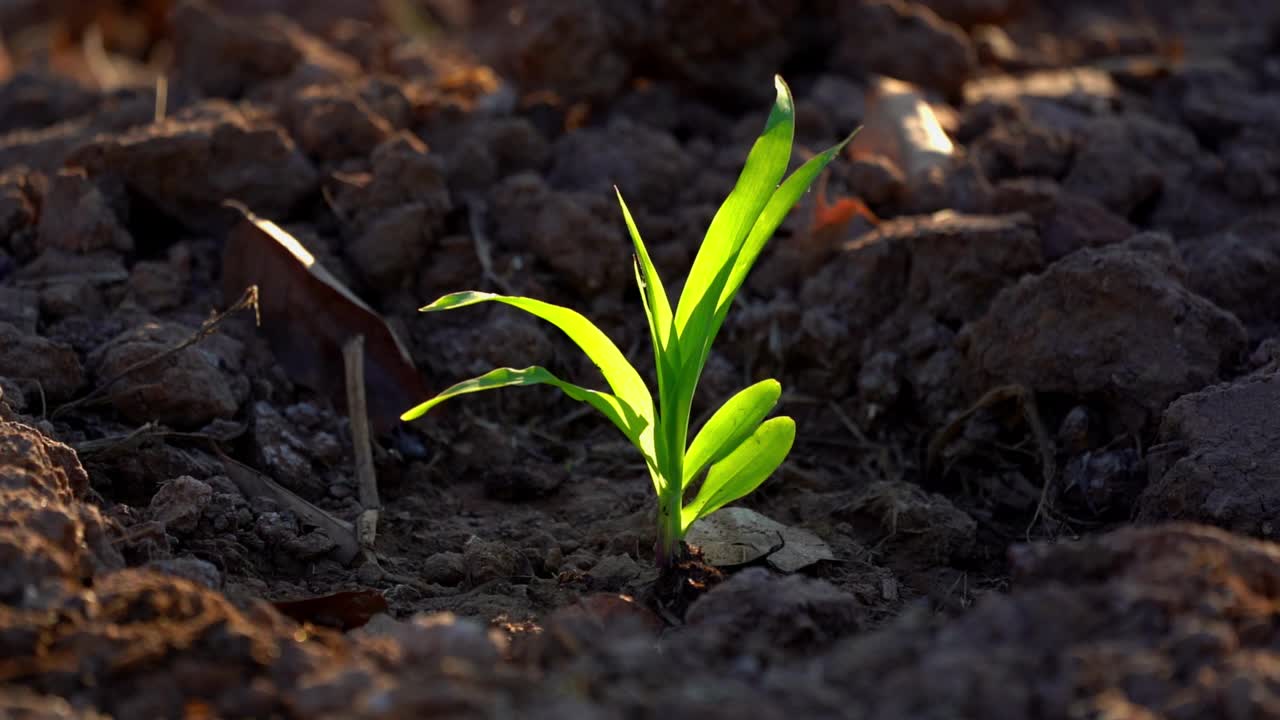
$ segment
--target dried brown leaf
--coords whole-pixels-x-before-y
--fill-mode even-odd
[[[223,257],[223,286],[226,297],[234,297],[250,285],[258,285],[262,325],[275,356],[295,381],[329,397],[336,407],[344,408],[346,401],[342,347],[349,339],[362,334],[365,339],[365,375],[369,420],[376,433],[386,433],[398,424],[401,413],[427,394],[421,377],[403,344],[380,316],[324,268],[301,242],[272,222],[257,217],[242,207],[235,206],[245,217],[230,231]]]

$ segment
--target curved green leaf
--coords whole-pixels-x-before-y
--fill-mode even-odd
[[[677,349],[671,342],[673,323],[672,311],[666,290],[656,269],[652,262],[632,215],[619,190],[615,188],[626,225],[634,245],[637,263],[638,282],[650,324],[651,334],[655,342],[655,350],[662,353],[674,353]]]
[[[726,266],[731,266],[744,241],[782,179],[790,160],[794,130],[794,105],[790,91],[781,77],[775,76],[776,99],[763,132],[752,147],[742,171],[733,189],[714,217],[694,261],[676,310],[675,323],[682,342],[687,335],[699,345],[706,336],[704,327],[709,321],[727,278]],[[684,348],[687,363],[691,351],[687,344]],[[711,295],[710,308],[703,300]]]
[[[533,366],[521,369],[499,368],[480,376],[457,383],[403,414],[401,420],[410,421],[418,418],[446,400],[462,395],[500,388],[544,384],[555,386],[573,399],[589,404],[608,418],[642,451],[648,462],[653,463],[652,449],[643,447],[641,439],[649,423],[627,403],[614,395],[582,387],[562,380],[543,367]]]
[[[600,370],[615,395],[634,410],[637,415],[651,425],[654,417],[654,408],[651,394],[639,374],[612,341],[589,320],[575,310],[529,298],[471,291],[448,294],[422,309],[423,313],[454,309],[485,302],[499,302],[521,309],[554,325],[579,346]]]
[[[736,394],[715,412],[695,437],[686,456],[683,468],[683,482],[686,487],[707,465],[718,462],[747,439],[776,404],[781,394],[781,386],[776,380],[768,379],[748,387]]]
[[[717,316],[722,321],[730,305],[765,245],[788,214],[821,173],[853,138],[856,130],[840,143],[811,158],[787,178],[771,197],[757,219],[733,264],[733,268],[719,300]],[[719,323],[715,323],[713,332],[719,328]]]
[[[681,532],[686,531],[693,522],[754,491],[781,463],[790,451],[795,435],[795,423],[790,417],[776,417],[760,425],[755,432],[724,458],[711,467],[697,497],[681,510]]]
[[[626,225],[635,247],[635,273],[650,331],[653,347],[659,394],[659,406],[655,412],[653,432],[663,436],[655,442],[655,454],[663,469],[672,467],[672,455],[683,448],[684,440],[674,441],[679,428],[673,425],[663,426],[662,412],[673,413],[678,404],[676,395],[680,387],[681,353],[675,330],[668,296],[627,205],[620,192],[615,187]],[[664,476],[654,480],[660,494],[667,484]]]

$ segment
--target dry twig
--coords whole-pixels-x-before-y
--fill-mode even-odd
[[[156,354],[138,361],[101,383],[86,395],[63,405],[54,410],[51,417],[56,418],[72,410],[97,402],[116,383],[135,372],[151,366],[199,342],[213,333],[224,320],[235,312],[252,307],[257,314],[258,308],[258,286],[249,286],[233,306],[203,322],[199,329],[179,343]]]
[[[354,449],[355,471],[362,510],[356,521],[356,534],[358,543],[367,561],[377,563],[374,549],[381,505],[379,499],[376,474],[373,461],[371,434],[368,419],[364,370],[364,335],[355,335],[344,344],[343,351],[348,412]]]

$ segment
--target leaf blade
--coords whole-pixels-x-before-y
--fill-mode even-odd
[[[715,285],[723,267],[731,262],[782,178],[789,162],[794,131],[794,103],[789,89],[779,76],[775,76],[776,98],[764,129],[750,151],[736,184],[714,217],[697,254],[676,309],[675,322],[678,333],[684,338],[692,321],[694,334],[698,336],[709,312],[696,313],[705,295],[712,294],[718,299],[721,291]]]
[[[782,222],[821,173],[854,137],[856,130],[842,141],[810,159],[788,177],[773,194],[759,215],[734,262],[732,271],[720,297],[716,314],[721,321],[762,250]],[[712,327],[718,329],[718,323]]]
[[[645,455],[647,461],[652,461],[652,451],[642,446],[642,436],[649,423],[626,402],[614,395],[582,387],[562,380],[541,366],[530,366],[522,369],[498,368],[481,375],[457,383],[404,413],[400,418],[404,421],[411,421],[424,415],[433,408],[454,397],[495,389],[543,384],[554,386],[573,399],[590,405],[614,423]]]
[[[525,311],[556,326],[585,353],[600,370],[614,394],[628,405],[641,417],[651,424],[654,418],[654,408],[651,394],[639,374],[613,342],[586,317],[571,309],[527,297],[501,295],[472,291],[464,291],[443,296],[420,310],[424,312],[432,312],[455,309],[485,302],[499,302]]]
[[[781,394],[781,386],[775,379],[767,379],[741,390],[717,410],[696,435],[686,455],[683,481],[686,486],[707,466],[718,462],[735,449],[750,436],[776,404]]]
[[[728,503],[746,496],[764,482],[782,462],[790,451],[795,435],[795,425],[792,419],[786,416],[773,418],[761,424],[752,435],[719,462],[712,466],[696,498],[681,510],[682,531],[686,531],[693,522],[714,512]]]
[[[652,336],[658,350],[664,353],[676,352],[677,348],[671,342],[673,327],[673,316],[668,294],[653,263],[629,209],[624,200],[620,191],[615,187],[618,199],[630,237],[633,241],[640,279],[640,290],[645,302]]]

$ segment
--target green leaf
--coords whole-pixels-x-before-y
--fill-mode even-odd
[[[543,367],[532,366],[521,369],[505,368],[495,369],[483,375],[457,383],[403,414],[401,420],[410,421],[418,418],[446,400],[462,395],[500,388],[544,384],[555,386],[574,400],[587,403],[606,416],[645,454],[646,460],[652,462],[651,453],[641,446],[641,435],[649,423],[627,403],[614,395],[582,387],[562,380]]]
[[[693,340],[692,346],[701,346],[706,336],[705,327],[714,311],[727,275],[726,268],[732,264],[745,239],[783,177],[790,159],[794,129],[794,107],[790,91],[780,77],[775,76],[776,99],[764,130],[753,146],[735,186],[714,217],[692,266],[676,311],[675,322],[682,344],[686,367],[697,352],[684,338]],[[704,300],[706,296],[712,297],[709,308]]]
[[[615,395],[648,423],[653,423],[654,408],[651,394],[639,374],[612,341],[589,320],[575,310],[529,298],[469,291],[449,294],[422,308],[423,313],[454,309],[485,302],[499,302],[521,309],[554,325],[579,346],[600,370]]]
[[[752,492],[779,466],[791,449],[795,434],[795,423],[790,417],[777,417],[764,422],[740,445],[711,468],[696,498],[681,510],[681,527],[683,533],[695,521]]]
[[[777,403],[781,393],[781,386],[776,380],[768,379],[746,388],[735,395],[715,412],[695,437],[686,456],[683,469],[683,482],[686,487],[707,465],[718,462],[745,441]]]
[[[672,345],[671,336],[673,328],[672,313],[668,295],[657,271],[653,264],[633,218],[619,190],[615,187],[625,222],[635,248],[639,287],[646,306],[646,313],[649,319],[651,332],[658,351],[664,353],[674,353],[678,348]]]
[[[721,322],[733,300],[765,245],[788,214],[821,173],[854,137],[855,131],[840,143],[811,158],[786,179],[772,196],[756,221],[734,262],[732,271],[720,297],[717,309],[717,315]],[[719,328],[719,321],[712,326],[715,333]]]
[[[821,173],[856,134],[856,130],[840,143],[811,158],[786,179],[770,199],[744,243],[727,274],[714,314],[706,328],[708,339],[704,353],[709,350],[710,341],[717,335],[737,294],[764,247],[788,214]]]

